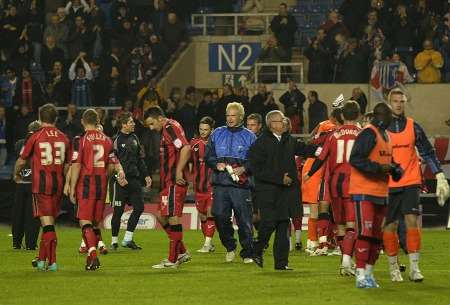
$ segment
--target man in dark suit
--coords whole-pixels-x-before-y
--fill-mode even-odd
[[[262,133],[251,147],[249,154],[250,168],[255,180],[255,193],[260,211],[261,221],[257,240],[254,244],[254,254],[253,259],[258,266],[263,267],[263,250],[274,231],[276,231],[275,240],[273,246],[273,252],[276,270],[292,270],[288,265],[289,248],[288,229],[290,223],[289,218],[301,216],[300,187],[298,179],[295,156],[299,155],[307,157],[314,154],[316,147],[310,146],[298,141],[289,134],[287,121],[282,112],[275,110],[267,113],[266,120],[267,129]]]

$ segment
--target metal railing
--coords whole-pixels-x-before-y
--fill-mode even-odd
[[[231,28],[232,26],[232,31],[228,31],[234,35],[239,35],[239,30],[242,23],[238,22],[247,18],[254,18],[261,19],[264,23],[264,27],[260,29],[262,30],[264,34],[268,34],[271,20],[275,16],[279,13],[220,13],[222,14],[216,13],[218,14],[192,14],[191,19],[191,25],[192,29],[201,29],[203,35],[208,35],[208,27],[219,27],[223,29]],[[223,24],[217,22],[218,20],[222,20],[226,22]],[[227,23],[233,18],[233,22],[231,25]],[[226,35],[231,35],[227,33]],[[200,20],[200,22],[196,21]],[[211,20],[211,22],[207,22]]]
[[[253,74],[254,72],[254,83],[265,82],[263,83],[271,82],[275,82],[279,83],[283,82],[287,82],[287,79],[292,79],[298,83],[304,83],[304,74],[303,63],[295,62],[273,63],[266,63],[258,62],[254,64]]]

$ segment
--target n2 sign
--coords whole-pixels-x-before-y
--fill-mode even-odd
[[[209,72],[241,72],[250,70],[257,59],[261,50],[261,43],[213,43],[209,45]]]

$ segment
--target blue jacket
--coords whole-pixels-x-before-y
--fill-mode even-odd
[[[213,170],[212,181],[212,185],[230,186],[248,188],[250,187],[249,181],[243,184],[234,183],[227,171],[218,171],[216,167],[218,163],[222,162],[230,165],[243,166],[246,170],[246,175],[249,175],[248,151],[250,147],[256,139],[256,136],[249,130],[241,126],[232,128],[223,126],[214,130],[209,139],[206,149],[206,164]]]

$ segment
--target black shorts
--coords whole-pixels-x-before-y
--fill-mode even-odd
[[[128,184],[122,188],[115,179],[111,179],[110,188],[110,200],[111,206],[116,207],[123,207],[127,204],[131,205],[134,208],[139,207],[137,208],[143,207],[144,202],[143,199],[142,186],[140,180],[137,178],[127,178]]]
[[[388,224],[403,219],[404,215],[411,214],[419,215],[420,213],[419,207],[420,195],[420,189],[417,187],[409,188],[395,192],[389,194],[388,206],[386,218],[386,224]]]

